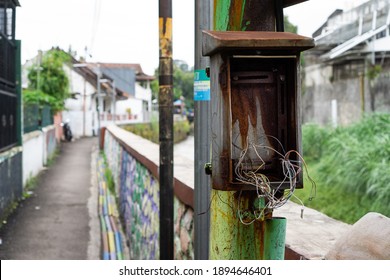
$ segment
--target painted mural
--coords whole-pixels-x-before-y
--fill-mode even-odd
[[[119,144],[109,131],[106,131],[105,138],[104,149],[108,164],[114,178],[119,204],[119,210],[125,233],[127,242],[129,246],[130,259],[145,260],[150,260],[159,259],[159,182],[146,167],[140,163]],[[193,244],[193,217],[194,213],[192,208],[183,204],[176,196],[174,199],[174,215],[175,237],[174,241],[175,259],[188,260],[194,259]]]
[[[121,200],[120,205],[120,210],[125,222],[126,231],[129,235],[131,259],[159,259],[159,239],[158,235],[159,227],[159,183],[148,171],[131,156],[127,153],[122,153],[121,183],[120,196]]]
[[[105,137],[105,153],[116,184],[116,190],[119,197],[119,210],[123,221],[126,237],[128,241],[131,259],[146,259],[148,260],[159,259],[159,239],[158,235],[159,227],[159,183],[145,167],[138,162],[119,145],[108,132]]]

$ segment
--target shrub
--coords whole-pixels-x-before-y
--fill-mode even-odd
[[[304,126],[303,131],[303,148],[304,154],[310,165],[315,166],[316,173],[319,187],[326,188],[330,193],[333,188],[338,188],[345,194],[352,194],[360,197],[360,200],[367,200],[371,201],[372,208],[366,210],[380,209],[380,212],[385,215],[390,215],[390,137],[390,114],[374,114],[369,116],[364,117],[360,122],[347,127],[341,127],[336,129],[326,128],[322,128],[312,125]]]
[[[128,131],[140,136],[153,142],[157,144],[159,143],[159,126],[157,121],[153,121],[150,123],[146,123],[126,125],[122,126],[122,128]],[[174,122],[174,142],[177,143],[186,139],[186,138],[190,132],[191,127],[187,120],[183,121]]]

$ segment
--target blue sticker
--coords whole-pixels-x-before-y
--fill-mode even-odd
[[[195,70],[194,73],[194,100],[197,101],[210,101],[210,78],[206,76],[206,71],[204,70]]]

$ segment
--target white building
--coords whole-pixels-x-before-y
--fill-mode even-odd
[[[303,103],[303,122],[313,122],[321,124],[347,125],[360,119],[365,113],[378,112],[390,112],[389,80],[390,72],[390,0],[370,0],[348,11],[338,10],[334,11],[319,29],[313,35],[316,47],[305,52],[305,92],[302,99]]]
[[[152,92],[150,86],[150,82],[155,78],[145,74],[142,69],[140,64],[114,63],[100,63],[100,68],[103,74],[110,76],[115,82],[115,87],[120,88],[123,92],[127,99],[118,100],[116,103],[115,112],[117,122],[121,123],[126,122],[148,122],[150,119],[152,108]],[[95,63],[92,67],[96,67]]]
[[[154,78],[143,73],[141,66],[137,64],[88,63],[81,62],[72,57],[70,63],[66,63],[63,67],[69,79],[69,91],[71,94],[71,98],[67,99],[65,103],[66,110],[62,112],[62,121],[68,120],[73,134],[75,138],[83,136],[93,136],[98,134],[98,129],[107,125],[108,122],[128,123],[135,122],[146,122],[150,120],[151,102],[152,95],[150,87],[150,83]],[[27,88],[28,84],[27,77],[28,68],[37,63],[37,57],[26,62],[23,66],[23,87]]]

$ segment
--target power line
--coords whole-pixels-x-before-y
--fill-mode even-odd
[[[101,0],[95,0],[94,11],[94,13],[92,25],[91,39],[89,53],[91,54],[93,49],[97,33],[100,19],[101,4]]]

